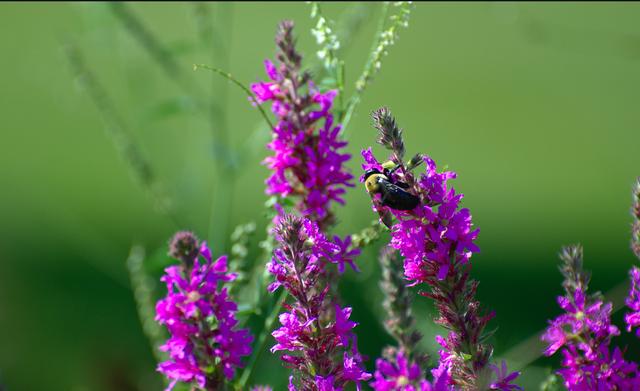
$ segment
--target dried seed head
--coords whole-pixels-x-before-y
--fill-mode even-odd
[[[574,292],[579,289],[586,293],[591,274],[583,269],[583,250],[580,244],[563,247],[559,255],[562,262],[559,268],[561,273],[564,277],[563,286],[569,296],[572,296]]]
[[[374,121],[374,126],[379,132],[377,142],[381,145],[390,150],[395,154],[395,157],[401,164],[405,151],[404,143],[402,137],[402,130],[397,124],[395,119],[387,107],[383,107],[371,113]]]
[[[295,40],[293,34],[294,23],[290,20],[283,20],[278,26],[275,40],[278,51],[277,57],[280,61],[288,66],[291,66],[295,69],[300,69],[302,56],[295,50]]]
[[[388,315],[385,324],[387,331],[397,340],[399,344],[406,353],[410,353],[420,338],[420,334],[412,331],[415,323],[411,309],[411,293],[406,285],[407,283],[404,277],[403,261],[399,256],[398,251],[390,246],[386,246],[381,249],[379,258],[382,269],[382,280],[380,285],[385,295],[383,306]]]

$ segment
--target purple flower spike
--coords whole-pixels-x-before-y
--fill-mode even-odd
[[[301,57],[296,50],[292,31],[293,23],[286,21],[280,24],[276,39],[277,51],[275,64],[268,60],[265,63],[266,74],[271,81],[255,83],[251,88],[259,102],[272,102],[272,110],[277,119],[272,140],[267,147],[274,153],[262,162],[273,172],[266,181],[268,194],[284,197],[292,196],[297,199],[296,208],[302,215],[318,223],[323,229],[335,220],[330,208],[333,202],[344,204],[343,196],[346,187],[351,187],[353,178],[344,165],[350,158],[349,154],[341,152],[347,144],[339,138],[340,125],[335,125],[332,110],[337,91],[320,92],[314,86],[308,73],[301,70]]]
[[[168,329],[171,337],[159,349],[169,353],[169,360],[159,364],[158,370],[172,380],[168,391],[179,381],[192,384],[202,389],[216,389],[222,385],[226,379],[232,379],[237,368],[242,366],[241,358],[250,354],[252,338],[247,329],[236,329],[237,321],[234,316],[238,306],[229,298],[226,288],[219,287],[223,283],[233,280],[235,276],[227,272],[226,260],[224,256],[212,262],[210,249],[204,243],[198,248],[196,238],[192,234],[179,232],[172,241],[171,250],[172,255],[182,258],[183,263],[179,266],[170,266],[165,271],[165,275],[160,279],[167,285],[168,295],[156,304],[156,320]]]
[[[479,252],[479,247],[475,244],[479,231],[473,225],[470,211],[460,205],[463,195],[456,192],[449,184],[449,180],[456,178],[456,173],[447,171],[438,172],[435,162],[431,158],[419,154],[404,163],[405,146],[402,137],[403,132],[389,110],[383,107],[373,113],[374,125],[379,133],[377,142],[391,151],[390,162],[397,167],[391,170],[387,163],[383,166],[373,155],[370,148],[362,151],[364,170],[374,169],[382,172],[403,191],[418,199],[419,203],[410,210],[391,208],[388,198],[396,196],[372,189],[373,208],[379,212],[385,225],[391,225],[391,244],[404,258],[404,277],[412,285],[424,284],[431,290],[422,294],[433,299],[439,314],[436,322],[450,331],[442,346],[441,359],[446,358],[446,366],[440,365],[441,373],[445,367],[451,383],[456,389],[478,389],[483,387],[493,348],[482,341],[487,339],[484,330],[494,313],[481,314],[480,304],[475,298],[478,283],[469,277],[470,259],[473,253]],[[426,167],[420,176],[414,175],[412,170],[422,164]],[[396,217],[393,224],[391,216]]]
[[[518,390],[523,390],[523,388],[518,386],[510,383],[514,380],[519,376],[520,372],[508,372],[506,362],[502,360],[501,366],[499,367],[495,365],[489,365],[494,373],[496,380],[490,384],[490,389],[493,390],[509,391]]]
[[[640,177],[638,177],[634,185],[632,194],[633,196],[633,200],[631,212],[633,220],[632,226],[631,248],[634,253],[639,260],[640,258]]]
[[[354,271],[359,272],[359,270],[354,261],[355,258],[361,253],[361,249],[355,249],[351,247],[352,242],[351,240],[351,236],[347,235],[343,241],[338,235],[333,237],[334,242],[340,249],[336,255],[331,259],[332,263],[337,263],[338,268],[338,272],[342,274],[345,269],[345,264],[348,264]]]
[[[394,361],[388,361],[382,358],[376,360],[376,371],[374,375],[374,381],[370,383],[372,388],[377,391],[407,391],[430,390],[452,390],[449,386],[434,388],[435,385],[430,384],[424,377],[424,373],[418,364],[409,362],[403,351],[398,351]]]
[[[541,338],[548,345],[543,352],[549,357],[560,350],[563,358],[562,368],[556,372],[564,379],[564,385],[570,390],[634,390],[640,388],[640,380],[636,364],[625,361],[619,349],[610,350],[611,338],[619,334],[618,328],[611,323],[612,304],[603,302],[600,295],[587,295],[589,276],[582,268],[582,248],[578,246],[569,246],[561,252],[562,265],[560,269],[565,279],[563,283],[565,295],[558,298],[559,305],[565,312],[549,322],[549,326]],[[632,278],[634,285],[630,294],[633,299],[637,275],[632,270]],[[627,315],[627,323],[630,330],[634,317]],[[634,302],[628,299],[627,304]]]
[[[289,390],[342,390],[347,384],[352,383],[359,387],[360,382],[369,380],[372,376],[365,371],[362,358],[357,350],[355,336],[352,329],[358,324],[351,320],[351,308],[335,304],[329,294],[331,290],[326,277],[326,267],[342,249],[330,242],[314,222],[291,215],[281,215],[274,230],[278,244],[268,268],[276,280],[269,289],[274,290],[280,287],[285,288],[293,299],[293,303],[283,305],[288,310],[279,316],[281,326],[272,333],[277,343],[271,348],[272,352],[285,351],[281,358],[286,365],[295,370],[298,376],[290,378]]]
[[[634,266],[630,271],[631,287],[625,304],[633,311],[625,315],[625,322],[627,325],[627,329],[630,333],[634,328],[640,327],[640,268]],[[637,179],[633,189],[633,201],[631,213],[633,220],[632,226],[631,249],[640,260],[640,177]],[[636,329],[636,335],[640,338],[640,328]]]
[[[631,332],[631,330],[640,326],[640,269],[634,266],[630,272],[631,282],[632,283],[629,295],[626,299],[626,304],[632,311],[632,312],[625,314],[625,322],[627,325],[627,331]],[[640,328],[636,330],[636,336],[640,337]]]

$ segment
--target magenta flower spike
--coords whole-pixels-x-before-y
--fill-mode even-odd
[[[159,364],[158,370],[171,380],[168,390],[172,389],[178,381],[188,383],[200,390],[219,390],[226,381],[234,379],[235,369],[242,366],[241,358],[250,354],[252,337],[247,330],[237,328],[237,321],[235,317],[237,306],[230,298],[224,284],[235,279],[235,275],[228,272],[226,255],[214,260],[206,243],[199,244],[194,235],[188,232],[178,232],[170,243],[170,256],[180,260],[181,264],[166,268],[165,275],[160,279],[167,285],[168,295],[156,304],[156,320],[167,328],[171,336],[160,349],[168,353],[170,359]]]
[[[391,227],[391,246],[399,251],[404,259],[404,276],[411,285],[423,284],[431,290],[422,294],[433,299],[439,315],[435,322],[449,330],[448,337],[438,339],[442,347],[439,373],[446,372],[454,389],[477,389],[490,385],[482,383],[491,377],[489,364],[493,348],[484,341],[484,329],[494,314],[480,315],[480,304],[475,298],[478,283],[469,277],[470,257],[480,249],[475,243],[479,230],[473,226],[470,211],[460,206],[463,195],[456,192],[447,182],[457,176],[451,171],[438,172],[435,162],[427,156],[417,155],[405,164],[403,160],[405,151],[401,130],[388,109],[382,108],[373,113],[374,125],[379,131],[378,143],[391,151],[390,161],[397,168],[390,170],[375,158],[370,148],[361,152],[365,162],[362,167],[366,171],[375,170],[387,176],[387,181],[395,185],[410,197],[418,198],[419,202],[412,210],[396,209],[389,206],[389,197],[395,197],[380,191],[371,193],[374,209],[381,213],[382,221]],[[419,176],[413,174],[412,169],[423,163],[426,167],[424,173]],[[517,375],[502,378],[513,380]],[[396,219],[391,225],[391,216]]]
[[[640,313],[640,269],[634,266],[630,271],[631,287],[629,294],[625,301],[627,306],[633,311],[625,314],[625,322],[627,326],[627,331],[631,332],[633,329],[638,328],[636,331],[636,336],[640,337]]]
[[[631,248],[634,253],[639,260],[640,258],[640,177],[638,177],[634,185],[632,194],[633,198],[632,208],[631,212],[633,220],[632,225],[632,229]]]
[[[374,375],[374,380],[370,384],[373,389],[377,391],[409,391],[430,390],[449,391],[453,389],[447,382],[436,378],[432,384],[425,379],[424,372],[417,363],[408,361],[409,360],[402,351],[398,351],[394,360],[387,360],[383,358],[379,358],[376,362],[376,371]]]
[[[290,379],[289,390],[342,390],[347,384],[354,383],[359,389],[360,382],[369,380],[371,375],[365,371],[362,358],[357,349],[356,339],[352,329],[358,324],[351,320],[351,308],[336,304],[328,305],[333,300],[328,296],[330,289],[325,275],[327,264],[337,262],[333,258],[340,256],[341,247],[328,240],[315,222],[291,215],[278,216],[275,231],[278,244],[273,257],[267,268],[275,277],[275,281],[268,287],[271,292],[283,286],[293,299],[293,303],[284,305],[287,311],[281,314],[279,318],[281,326],[272,333],[277,343],[271,348],[272,352],[283,351],[282,361],[295,372]]]
[[[631,332],[634,328],[638,328],[636,331],[636,336],[640,337],[640,308],[640,269],[635,266],[629,272],[631,283],[631,287],[628,296],[625,301],[626,305],[632,311],[625,314],[625,322],[627,326],[627,331]],[[635,255],[640,259],[640,176],[636,181],[634,185],[632,194],[633,200],[631,212],[633,220],[632,225],[631,248]]]
[[[343,164],[350,159],[350,155],[342,152],[347,143],[339,139],[340,125],[334,124],[334,118],[331,112],[337,91],[320,92],[312,82],[310,74],[301,70],[301,55],[296,51],[293,33],[293,22],[284,20],[279,26],[276,38],[277,53],[275,63],[265,60],[265,68],[269,81],[254,83],[251,88],[258,102],[271,102],[273,112],[277,119],[272,140],[267,147],[274,153],[262,162],[273,172],[266,181],[267,194],[295,198],[296,208],[303,216],[317,222],[323,230],[334,222],[334,217],[330,209],[333,202],[344,204],[343,196],[346,187],[353,187],[352,176]]]
[[[631,282],[630,290],[625,302],[627,306],[632,311],[625,314],[625,322],[627,326],[627,331],[631,332],[633,329],[638,328],[636,331],[636,336],[640,337],[640,308],[640,268],[633,266],[629,273]],[[633,221],[632,224],[631,248],[635,255],[640,259],[640,176],[634,184],[632,195],[633,199],[631,212]]]
[[[570,390],[631,390],[640,389],[640,379],[636,364],[624,360],[621,349],[610,347],[611,339],[620,333],[617,327],[611,324],[612,303],[605,303],[600,294],[590,295],[586,294],[590,275],[583,270],[582,251],[581,246],[570,246],[563,249],[560,255],[563,263],[560,269],[565,278],[563,285],[566,295],[558,297],[558,303],[565,312],[549,322],[549,325],[541,339],[548,344],[544,351],[545,355],[550,356],[560,351],[563,357],[561,369],[556,372],[563,378],[565,387]]]

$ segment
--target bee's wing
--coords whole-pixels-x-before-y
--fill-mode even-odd
[[[406,191],[399,186],[386,180],[379,180],[382,196],[382,204],[398,210],[409,210],[413,209],[418,205],[420,201],[418,197]]]
[[[403,189],[408,189],[410,187],[407,183],[401,182],[396,182],[395,185]]]

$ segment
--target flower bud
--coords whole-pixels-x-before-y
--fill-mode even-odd
[[[195,259],[199,253],[199,246],[197,237],[193,233],[186,231],[180,231],[174,235],[174,237],[170,240],[169,249],[169,256],[182,262],[187,268],[191,268]]]

